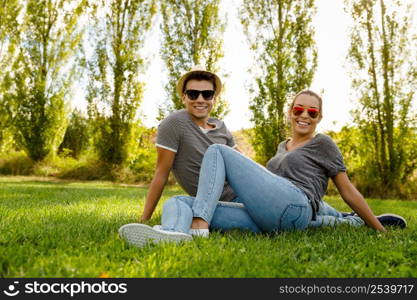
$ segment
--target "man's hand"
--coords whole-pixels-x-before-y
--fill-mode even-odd
[[[150,220],[151,219],[147,216],[145,216],[142,214],[139,218],[139,223],[148,224]]]

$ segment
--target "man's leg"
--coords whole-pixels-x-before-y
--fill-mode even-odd
[[[214,211],[214,214],[210,225],[210,229],[214,229],[224,231],[232,229],[237,229],[248,230],[254,232],[260,232],[260,230],[250,217],[242,203],[224,202],[219,201]],[[162,229],[164,230],[181,232],[185,233],[189,233],[191,221],[193,216],[192,207],[196,197],[188,196],[174,196],[166,201],[163,208],[162,217]]]
[[[174,231],[178,232],[189,233],[190,228],[193,216],[193,213],[191,207],[194,201],[194,197],[188,196],[174,196],[166,201],[163,206],[161,222],[162,228],[163,230]]]

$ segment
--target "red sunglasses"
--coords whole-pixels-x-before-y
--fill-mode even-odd
[[[308,115],[313,119],[314,119],[318,117],[320,112],[318,109],[312,108],[308,108],[307,111]],[[292,110],[292,111],[295,116],[299,116],[307,109],[299,106],[294,106]]]

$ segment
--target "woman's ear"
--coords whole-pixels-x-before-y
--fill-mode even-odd
[[[323,117],[321,112],[320,111],[319,120],[318,118],[318,123],[320,123],[320,121],[321,121]]]

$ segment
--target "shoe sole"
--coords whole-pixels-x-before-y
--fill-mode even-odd
[[[398,222],[398,224],[392,225],[385,225],[388,226],[398,226],[402,228],[408,227],[407,226],[407,221],[401,216],[394,214],[389,213],[387,214],[382,214],[377,216],[377,218],[381,217],[385,217],[385,216],[390,217],[392,217],[390,216],[395,217],[401,220],[403,223]]]
[[[192,240],[191,236],[184,233],[176,232],[165,233],[157,230],[147,225],[143,224],[137,224],[133,223],[124,225],[119,229],[119,235],[127,241],[128,243],[137,247],[142,247],[150,243],[171,242],[179,243],[179,242]]]

